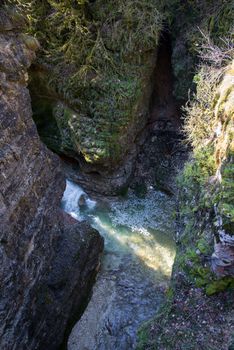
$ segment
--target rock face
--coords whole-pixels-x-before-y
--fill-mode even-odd
[[[116,1],[104,2],[100,0],[75,2],[62,0],[58,6],[50,1],[39,2],[29,1],[32,20],[30,28],[41,44],[41,49],[37,60],[32,68],[30,87],[32,98],[33,116],[38,128],[39,133],[43,140],[53,151],[76,159],[79,163],[80,168],[85,175],[83,181],[95,172],[99,174],[102,180],[94,178],[94,185],[99,192],[111,194],[115,194],[128,183],[134,167],[131,163],[136,155],[136,139],[147,123],[149,114],[148,109],[152,92],[152,76],[156,61],[156,51],[162,25],[162,19],[153,0],[138,2],[129,0],[124,3],[120,0]],[[19,4],[25,9],[24,1],[20,0]],[[134,157],[129,161],[129,153]],[[88,178],[86,185],[90,183]],[[54,16],[49,15],[54,12]]]
[[[234,218],[233,189],[234,167],[234,142],[233,138],[234,132],[234,59],[227,69],[217,92],[217,101],[215,107],[216,128],[214,137],[215,141],[215,157],[217,168],[216,173],[216,177],[221,184],[219,191],[219,202],[215,208],[217,220],[216,225],[216,233],[214,241],[214,252],[212,256],[212,267],[217,276],[221,277],[226,276],[234,276]]]
[[[34,38],[18,33],[24,22],[16,13],[7,14],[1,10],[0,17],[0,120],[1,124],[0,133],[0,257],[1,261],[0,276],[0,346],[1,350],[46,349],[56,349],[61,344],[68,321],[77,316],[84,302],[96,272],[103,243],[98,233],[86,224],[78,223],[60,209],[60,201],[66,185],[58,157],[54,155],[41,143],[32,119],[31,103],[27,83],[27,70],[35,56],[35,51],[39,44]]]
[[[187,109],[187,116],[184,127],[187,131],[188,137],[193,146],[193,155],[185,165],[182,173],[178,179],[179,189],[179,209],[177,239],[178,245],[170,289],[167,300],[161,311],[154,320],[142,328],[139,338],[138,349],[195,349],[199,348],[217,350],[228,350],[233,349],[233,331],[234,317],[233,298],[234,276],[234,203],[233,199],[234,159],[234,78],[233,62],[222,62],[222,58],[209,65],[205,60],[198,74],[198,79],[196,96]]]

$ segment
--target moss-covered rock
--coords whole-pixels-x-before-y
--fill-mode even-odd
[[[169,0],[171,1],[158,0],[158,8],[164,16],[167,25],[171,33],[173,50],[172,55],[172,62],[175,80],[174,87],[174,95],[178,100],[187,101],[188,97],[188,90],[194,91],[196,86],[192,80],[196,71],[196,66],[200,61],[198,52],[202,42],[206,42],[204,36],[209,36],[215,45],[223,46],[223,38],[231,38],[233,27],[234,17],[233,4],[233,0],[221,1],[223,0],[211,1],[197,1]]]
[[[35,1],[18,1],[21,12],[26,13],[29,20],[28,32],[34,35],[42,45],[36,68],[33,72],[31,84],[31,91],[34,101],[39,95],[38,86],[42,86],[43,95],[47,98],[62,102],[53,114],[60,130],[61,142],[56,144],[52,141],[55,150],[70,155],[71,151],[82,156],[86,161],[92,164],[98,164],[110,169],[116,166],[125,156],[132,147],[137,134],[145,126],[148,116],[148,106],[152,87],[151,77],[156,61],[156,50],[162,25],[162,19],[153,0],[147,1],[120,0],[116,1],[110,0],[105,2],[98,0],[94,2],[82,1],[75,2],[71,0],[34,2]],[[51,141],[46,139],[50,147]],[[48,119],[46,113],[43,118]]]
[[[139,338],[138,349],[158,349],[173,350],[202,348],[216,350],[227,350],[232,343],[230,325],[230,320],[233,314],[234,269],[233,187],[234,171],[233,142],[234,120],[233,101],[234,87],[233,62],[226,65],[228,58],[233,56],[233,50],[229,46],[228,51],[217,51],[217,47],[213,46],[209,48],[218,55],[218,59],[206,61],[200,69],[196,77],[197,91],[185,109],[187,113],[185,120],[185,129],[189,140],[193,147],[190,159],[178,178],[179,196],[179,222],[182,227],[178,236],[178,246],[169,295],[166,303],[153,320],[142,326],[139,332]],[[220,329],[226,340],[217,335]],[[222,313],[222,322],[219,321]]]
[[[233,284],[234,278],[234,271],[233,208],[233,153],[232,149],[233,139],[233,98],[234,90],[232,62],[228,67],[220,68],[211,67],[206,65],[201,68],[197,82],[197,95],[187,108],[187,116],[185,120],[185,129],[189,139],[193,146],[193,157],[185,166],[183,173],[179,176],[180,198],[180,212],[182,220],[186,223],[181,240],[183,254],[179,258],[189,280],[198,287],[205,287],[205,291],[210,295],[225,289]]]

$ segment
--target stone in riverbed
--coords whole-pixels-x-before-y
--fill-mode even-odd
[[[86,205],[87,195],[83,194],[82,194],[79,199],[78,201],[78,205],[81,207],[87,206]]]

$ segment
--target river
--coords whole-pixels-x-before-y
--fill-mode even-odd
[[[68,350],[124,350],[135,349],[136,345],[137,331],[140,325],[154,315],[163,301],[170,277],[175,254],[175,244],[173,237],[175,230],[172,214],[175,204],[172,198],[150,187],[145,198],[138,198],[135,194],[130,192],[126,197],[111,199],[108,204],[90,199],[77,184],[67,180],[67,186],[62,201],[62,208],[77,220],[87,220],[105,238],[105,246],[100,271],[93,289],[92,297],[84,313],[71,332],[68,342]],[[83,196],[82,205],[79,206],[80,196]]]

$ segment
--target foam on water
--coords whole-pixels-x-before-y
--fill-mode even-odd
[[[69,180],[66,180],[66,187],[62,200],[62,208],[69,214],[74,218],[80,221],[84,220],[84,215],[82,215],[79,205],[79,200],[82,195],[85,195],[85,203],[87,207],[87,208],[91,210],[95,208],[96,202],[96,201],[90,199],[86,194],[81,187]]]
[[[63,196],[62,203],[63,209],[72,216],[79,221],[86,220],[96,229],[98,230],[105,240],[105,253],[114,252],[119,255],[128,254],[139,258],[148,266],[156,271],[160,270],[166,276],[170,275],[175,253],[174,244],[170,235],[172,230],[171,213],[173,204],[169,197],[161,193],[150,189],[145,198],[138,198],[133,194],[130,193],[126,199],[113,199],[109,208],[99,207],[97,202],[89,198],[81,187],[67,179],[67,185]],[[85,197],[85,206],[79,207],[79,199],[83,194]]]
[[[110,215],[112,222],[113,226],[124,225],[129,227],[132,231],[140,233],[144,235],[150,235],[148,228],[159,229],[165,230],[168,222],[170,226],[170,220],[169,216],[171,215],[170,207],[172,206],[170,199],[164,194],[160,192],[157,192],[150,188],[145,198],[138,198],[132,193],[129,194],[127,199],[120,201],[114,201],[111,206],[111,211]],[[168,217],[165,221],[166,215]],[[167,209],[164,207],[167,206]]]

